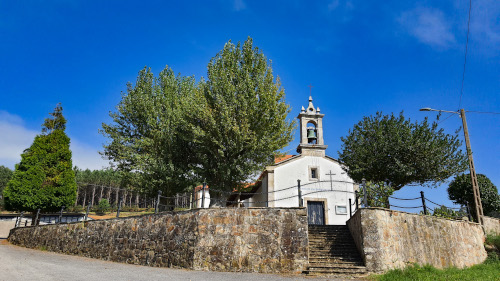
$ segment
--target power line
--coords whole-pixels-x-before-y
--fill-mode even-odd
[[[500,112],[489,112],[473,111],[466,111],[466,112],[470,113],[468,112],[473,113],[488,114],[500,114]]]
[[[456,113],[449,113],[449,115],[445,118],[442,120],[437,123],[440,124],[444,122]]]
[[[463,72],[462,78],[460,95],[459,108],[461,108],[461,105],[463,93],[464,84],[465,74],[466,65],[468,48],[469,37],[470,29],[470,19],[471,15],[472,3],[471,5],[472,0],[469,0],[469,5],[468,22],[467,29],[466,44],[464,61]]]

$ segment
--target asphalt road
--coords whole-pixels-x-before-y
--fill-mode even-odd
[[[5,239],[0,239],[0,281],[13,281],[36,280],[43,281],[48,280],[52,281],[63,280],[81,281],[114,280],[129,280],[133,281],[146,280],[206,280],[223,281],[266,280],[279,281],[284,280],[288,281],[293,280],[342,280],[340,279],[304,277],[299,275],[287,276],[268,274],[244,273],[214,272],[196,271],[180,269],[162,268],[123,264],[75,256],[66,255],[24,248],[9,244]]]

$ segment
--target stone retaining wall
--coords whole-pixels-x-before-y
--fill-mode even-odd
[[[500,235],[500,219],[491,217],[484,216],[483,219],[485,231],[487,234],[496,235]]]
[[[364,208],[358,210],[347,223],[366,265],[368,270],[378,272],[396,268],[402,268],[409,264],[415,263],[423,265],[428,264],[441,268],[454,266],[460,268],[481,263],[486,259],[487,255],[483,244],[485,239],[483,231],[479,224],[465,221],[458,221],[408,213],[380,208]]]
[[[9,241],[14,244],[31,248],[45,249],[50,251],[133,264],[167,267],[178,267],[199,270],[256,272],[271,272],[296,273],[304,270],[308,262],[307,216],[304,208],[223,208],[219,209],[198,209],[174,213],[170,212],[135,217],[33,227],[17,228],[10,232]]]

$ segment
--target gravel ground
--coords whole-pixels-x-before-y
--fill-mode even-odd
[[[129,280],[133,281],[146,280],[211,280],[218,281],[271,280],[275,281],[282,280],[344,280],[326,277],[322,278],[306,277],[299,275],[288,276],[271,274],[243,273],[216,272],[196,271],[180,269],[162,268],[123,264],[81,257],[36,250],[15,246],[10,244],[4,239],[0,239],[0,281],[48,280],[52,281],[61,280],[83,281],[112,280]]]

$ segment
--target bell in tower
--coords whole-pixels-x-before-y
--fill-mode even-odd
[[[325,156],[325,151],[328,146],[324,144],[323,137],[323,131],[322,120],[325,115],[320,113],[320,109],[314,107],[312,102],[312,98],[310,95],[309,100],[309,104],[306,110],[303,106],[300,113],[297,118],[300,120],[300,143],[297,148],[297,152],[304,155],[315,156]]]
[[[307,129],[308,134],[307,132],[308,143],[311,144],[316,144],[317,139],[316,132],[315,128],[312,128],[310,127],[308,128]]]

